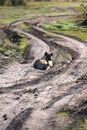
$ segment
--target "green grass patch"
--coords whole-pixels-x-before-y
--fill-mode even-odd
[[[57,30],[62,31],[72,30],[75,31],[73,30],[77,31],[75,30],[79,31],[77,30],[83,31],[87,31],[87,26],[78,26],[78,25],[74,23],[70,23],[68,22],[66,23],[49,23],[42,25],[43,28],[47,30],[54,30],[55,32],[55,30],[59,31]]]
[[[9,18],[11,19],[4,18],[6,19],[0,19],[0,23],[3,24],[7,24],[8,25],[16,20],[13,18]]]
[[[83,123],[81,125],[79,129],[77,130],[87,130],[87,118],[85,118]]]
[[[55,115],[57,116],[60,117],[58,116],[65,117],[69,117],[69,114],[66,112],[60,112]]]
[[[21,54],[23,55],[24,52],[26,47],[29,43],[29,40],[27,38],[23,37],[21,40],[21,42],[19,44],[18,48]]]
[[[50,23],[42,25],[43,28],[51,32],[64,34],[65,35],[72,36],[80,39],[87,42],[87,26],[80,26],[74,23],[70,23],[69,22],[65,23]]]
[[[26,7],[0,7],[0,23],[4,23],[8,25],[9,24],[14,21],[24,19],[29,19],[31,16],[33,12],[33,11],[29,10],[31,9],[26,9]],[[36,12],[34,12],[34,13],[35,13]]]
[[[64,34],[70,36],[80,39],[83,41],[87,42],[87,32],[86,31],[82,31],[78,30],[80,31],[58,31],[58,33]]]
[[[22,37],[20,41],[21,42],[16,43],[18,44],[14,43],[11,43],[10,40],[9,41],[6,37],[4,40],[4,42],[1,46],[0,44],[0,53],[2,53],[4,55],[8,56],[10,58],[14,58],[18,59],[23,56],[26,46],[29,44],[29,40],[25,37],[22,35],[21,34]]]
[[[0,52],[4,54],[4,55],[8,55],[9,53],[14,52],[12,51],[16,49],[16,46],[11,43],[6,37],[4,40],[4,42],[1,46],[0,44]]]
[[[19,28],[24,29],[28,29],[29,28],[26,24],[22,23],[20,25],[19,23]]]
[[[32,17],[35,17],[37,15],[42,15],[42,14],[46,15],[50,14],[51,15],[60,14],[58,15],[65,14],[71,14],[72,12],[72,11],[70,12],[68,8],[70,5],[70,7],[74,6],[76,8],[80,6],[82,2],[30,2],[28,0],[26,6],[20,6],[16,7],[18,6],[13,7],[9,6],[11,7],[2,6],[4,7],[0,6],[0,23],[3,23],[8,24],[14,21],[24,19],[28,19]],[[59,8],[59,11],[56,9]]]
[[[54,9],[53,11],[53,7],[44,7],[36,9],[36,7],[32,8],[24,7],[0,7],[0,23],[3,23],[8,25],[9,24],[13,22],[14,21],[24,19],[28,19],[34,16],[35,18],[36,15],[40,15],[44,14],[48,15],[49,14],[54,14],[52,15],[58,14],[58,13],[57,11],[56,13]],[[68,12],[64,11],[63,11],[59,12],[59,15],[60,14],[64,14],[65,12],[65,14]]]
[[[83,4],[83,2],[64,2],[52,1],[48,2],[50,1],[44,2],[45,1],[41,2],[30,2],[27,0],[26,6],[30,7],[31,9],[32,7],[35,8],[43,7],[50,6],[54,6],[59,5],[60,7],[71,6],[78,6],[82,4]],[[85,5],[87,3],[85,2],[84,2]]]

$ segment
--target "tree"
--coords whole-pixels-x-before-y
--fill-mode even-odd
[[[0,0],[0,5],[4,5],[5,0]]]
[[[25,4],[25,0],[11,0],[12,5],[21,5]]]
[[[24,5],[25,4],[25,0],[0,0],[0,5],[8,5],[6,6],[10,5],[14,5],[12,6],[17,5]]]

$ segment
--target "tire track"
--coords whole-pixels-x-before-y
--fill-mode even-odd
[[[31,101],[29,103],[33,106],[32,108],[28,108],[21,112],[17,115],[15,117],[7,127],[5,130],[25,130],[25,125],[27,125],[29,130],[44,130],[48,129],[50,130],[55,129],[54,125],[56,121],[52,122],[51,120],[53,115],[59,112],[64,109],[67,110],[72,111],[72,115],[74,113],[82,113],[84,110],[86,115],[87,103],[87,97],[86,93],[87,89],[86,88],[87,80],[78,80],[84,70],[87,58],[85,57],[87,57],[85,53],[87,50],[87,46],[83,43],[73,39],[64,36],[58,35],[58,39],[60,37],[64,40],[62,41],[53,40],[54,38],[50,36],[48,37],[44,34],[48,32],[46,31],[36,26],[34,21],[33,26],[29,23],[30,26],[32,26],[33,30],[30,35],[30,32],[27,32],[18,28],[19,23],[24,23],[27,21],[25,20],[23,21],[17,21],[13,23],[9,26],[11,30],[16,31],[23,34],[27,37],[32,39],[37,40],[43,44],[45,43],[45,45],[49,46],[48,51],[49,47],[54,53],[55,51],[55,57],[59,57],[57,52],[58,48],[62,49],[71,54],[72,58],[72,62],[68,65],[65,66],[67,67],[58,68],[58,66],[54,65],[54,68],[46,72],[44,72],[36,78],[34,78],[30,81],[28,81],[28,78],[22,79],[17,81],[18,83],[13,84],[15,85],[10,85],[6,87],[5,86],[0,88],[0,92],[2,95],[0,96],[7,95],[13,92],[17,94],[21,94],[21,99],[18,100],[19,104],[21,103],[28,102],[26,98],[27,96],[29,97],[33,96],[32,97]],[[77,74],[72,71],[77,71],[75,70],[82,71],[76,75]],[[73,121],[76,114],[73,118],[73,120],[70,118],[73,123]],[[36,71],[37,75],[40,71]],[[85,95],[85,100],[83,97],[84,93]],[[77,109],[80,107],[80,110]],[[60,117],[57,118],[60,120]],[[28,24],[29,20],[27,20]],[[63,117],[64,121],[66,121]],[[65,128],[66,129],[61,129],[63,130],[67,129]],[[34,75],[34,70],[33,73]],[[62,125],[64,124],[63,122]]]
[[[32,112],[32,108],[28,108],[26,109],[17,115],[8,126],[6,129],[7,130],[21,130],[24,122],[25,122]]]
[[[32,35],[32,33],[30,34],[27,32],[25,32],[17,28],[14,28],[15,25],[18,24],[22,23],[24,21],[18,21],[16,22],[15,22],[9,26],[10,29],[21,33],[25,35],[29,38],[32,38],[36,40],[37,38],[35,37],[38,37],[39,40],[44,41],[43,43],[46,43],[51,49],[52,47],[52,52],[54,48],[54,52],[55,51],[58,49],[56,48],[60,48],[60,49],[65,51],[71,54],[72,60],[70,65],[66,64],[66,67],[60,67],[62,68],[57,67],[57,69],[54,65],[54,68],[50,70],[41,76],[41,78],[39,78],[33,80],[29,82],[26,80],[28,79],[23,79],[23,78],[19,80],[17,80],[13,82],[4,82],[4,84],[7,84],[11,83],[15,84],[13,86],[13,88],[17,88],[17,86],[20,86],[25,85],[26,87],[26,84],[31,85],[33,85],[34,81],[36,85],[38,82],[39,84],[39,80],[41,81],[42,78],[42,82],[44,78],[44,80],[48,80],[55,76],[56,75],[64,71],[65,70],[67,70],[73,62],[73,61],[79,57],[78,53],[70,48],[65,46],[63,46],[55,42],[50,40],[50,41],[47,40],[52,38],[50,37],[44,37],[45,31],[43,33],[43,29],[42,31],[39,29],[35,27],[33,27],[33,31],[34,31]],[[10,86],[6,88],[9,89],[11,87],[12,90],[12,86]],[[58,57],[58,54],[56,53],[56,57]],[[34,32],[37,32],[37,34],[34,34]],[[27,82],[27,83],[24,84],[24,82]],[[20,88],[22,88],[21,86]],[[34,35],[36,36],[33,36]]]

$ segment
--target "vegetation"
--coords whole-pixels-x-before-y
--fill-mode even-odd
[[[87,130],[87,118],[85,118],[83,123],[81,125],[79,129],[77,130]]]
[[[32,17],[36,17],[36,16],[44,14],[45,15],[56,15],[60,14],[58,15],[70,14],[70,11],[65,7],[67,6],[63,7],[61,7],[64,5],[60,3],[62,5],[60,6],[58,6],[59,10],[57,10],[55,9],[59,3],[59,1],[58,3],[56,2],[52,3],[54,2],[51,3],[45,2],[40,3],[42,2],[38,3],[39,2],[35,3],[37,2],[34,3],[32,2],[30,3],[26,5],[28,6],[25,6],[21,7],[23,6],[17,7],[18,6],[12,7],[13,6],[9,7],[5,7],[7,6],[2,7],[1,5],[0,10],[1,10],[0,13],[0,23],[10,24],[12,22],[16,20],[24,19],[28,19]],[[60,7],[62,8],[64,8],[60,10]],[[64,4],[67,5],[67,3]]]
[[[87,42],[87,26],[82,26],[75,23],[68,23],[70,22],[65,23],[61,23],[57,22],[59,23],[48,23],[43,25],[42,27],[47,30],[51,32],[60,33],[66,35],[72,36],[80,39]]]
[[[27,28],[26,24],[22,23],[19,25],[19,28],[23,29],[27,29],[28,27]]]
[[[66,35],[75,37],[87,42],[87,5],[83,4],[79,4],[81,5],[76,8],[81,12],[80,15],[73,17],[69,20],[69,19],[65,22],[59,21],[61,22],[49,23],[42,25],[43,28],[51,32],[60,33]]]
[[[24,55],[24,52],[26,47],[29,43],[29,40],[22,35],[20,33],[21,38],[19,42],[18,40],[17,43],[13,43],[7,38],[4,39],[4,44],[0,45],[0,52],[4,55],[9,57],[7,58],[14,58],[18,59]]]
[[[47,4],[48,6],[50,1],[51,4],[49,4],[53,6],[57,4],[55,3],[60,3],[60,5],[65,6],[66,5],[67,6],[71,4],[71,2],[73,6],[74,5],[77,3],[75,2],[80,3],[81,3],[80,0],[75,1],[73,0],[65,0],[65,4],[64,1],[62,4],[61,0],[55,1],[57,0],[34,0],[34,2],[31,1],[33,0],[0,0],[0,5],[14,6],[19,5],[27,5],[32,7],[32,5],[37,7],[38,6],[43,6],[44,5],[45,6],[47,2]],[[86,0],[82,0],[85,2],[87,2]],[[45,2],[46,2],[46,3],[45,4]],[[43,3],[44,3],[44,4],[43,5]],[[63,5],[63,3],[64,3],[64,4]]]
[[[22,6],[16,7],[18,6],[13,7],[13,6],[8,7],[4,6],[3,8],[1,5],[0,10],[1,10],[0,13],[0,23],[10,24],[12,22],[16,20],[25,19],[29,19],[29,18],[44,14],[45,15],[59,15],[70,14],[74,12],[70,12],[68,9],[69,6],[75,6],[73,5],[77,6],[73,9],[77,9],[75,10],[79,9],[79,7],[81,4],[81,2],[69,2],[71,3],[67,2],[30,2],[27,0],[26,2],[26,6]],[[56,7],[60,10],[55,9]],[[11,0],[7,0],[9,1]]]
[[[67,6],[67,7],[72,5],[72,6],[76,5],[77,7],[81,5],[83,2],[75,2],[77,1],[73,2],[69,2],[65,1],[66,2],[61,2],[61,0],[59,1],[54,0],[56,1],[50,1],[50,2],[48,1],[50,0],[46,1],[45,0],[41,2],[42,1],[36,2],[37,1],[33,2],[29,2],[29,0],[26,1],[26,6],[30,8],[34,8],[47,7],[52,7],[56,6],[63,7]],[[86,3],[85,1],[84,4]]]
[[[57,113],[57,116],[69,117],[69,114],[66,112],[59,112],[61,113]]]
[[[23,37],[20,42],[18,48],[21,55],[23,55],[26,47],[29,43],[29,40],[27,38]]]
[[[14,5],[24,5],[25,4],[25,0],[0,0],[0,5],[5,5],[9,6]]]
[[[14,5],[16,6],[15,7],[11,7],[3,6],[5,7],[0,7],[0,23],[8,25],[14,21],[24,19],[28,19],[32,17],[36,17],[39,15],[56,15],[54,14],[60,15],[68,14],[72,13],[68,11],[66,7],[73,5],[77,7],[74,8],[79,8],[77,9],[83,12],[77,17],[75,17],[70,20],[66,20],[66,22],[64,22],[61,20],[57,22],[52,23],[47,23],[42,25],[43,28],[49,31],[46,35],[51,36],[56,38],[57,37],[56,33],[60,33],[65,35],[72,36],[78,38],[87,42],[87,24],[85,24],[87,19],[87,13],[86,8],[84,5],[78,6],[82,3],[78,2],[76,3],[72,2],[74,3],[64,2],[65,3],[54,2],[34,2],[28,2],[27,0],[27,5],[25,6],[19,6],[19,8],[15,5],[24,5],[24,0],[21,1],[17,0],[1,0],[0,3],[2,5]],[[18,34],[21,38],[16,41],[17,42],[12,42],[10,38],[5,36],[3,39],[3,44],[0,45],[0,53],[1,53],[9,58],[14,58],[19,59],[20,57],[24,57],[25,50],[29,44],[29,40],[24,36],[20,34]],[[59,67],[63,65],[60,64],[62,64],[70,59],[70,55],[68,54],[65,55],[66,52],[62,52],[62,51],[58,53],[61,54],[57,57],[59,58],[54,59],[59,65]],[[70,118],[70,116],[68,112],[61,112],[56,114],[56,117],[65,118]],[[83,123],[80,125],[78,130],[86,130],[87,128],[87,119],[85,118]],[[24,29],[29,29],[29,27],[23,23],[19,25],[19,28]],[[60,7],[62,8],[61,11],[55,11],[55,7]],[[74,124],[73,122],[71,125],[70,123],[69,129],[72,129]],[[52,33],[48,33],[50,32],[54,32],[54,34]],[[59,130],[59,128],[54,129],[57,130]],[[31,31],[30,29],[29,31]],[[62,129],[61,127],[60,129]],[[21,2],[23,3],[20,3]]]
[[[82,2],[47,2],[29,2],[29,0],[0,0],[0,5],[14,5],[16,6],[15,7],[11,6],[10,7],[4,6],[5,7],[0,6],[0,23],[8,25],[14,21],[24,19],[28,19],[32,17],[36,17],[36,16],[44,14],[45,15],[60,15],[69,14],[72,12],[69,12],[68,7],[72,5],[72,6],[76,7],[74,9],[82,11],[81,15],[75,18],[70,19],[73,21],[66,21],[65,23],[60,20],[60,22],[50,23],[45,24],[44,23],[43,28],[46,29],[51,32],[59,33],[67,35],[76,37],[81,39],[87,41],[87,26],[85,25],[86,26],[81,25],[82,20],[85,21],[86,19],[86,15],[87,13],[85,4],[82,4]],[[0,52],[1,52],[6,55],[13,54],[11,55],[16,55],[16,57],[20,57],[17,55],[22,55],[25,47],[27,46],[28,42],[28,40],[27,39],[23,37],[18,45],[14,44],[12,44],[12,42],[6,38],[4,40],[4,44],[2,45],[0,45]],[[28,30],[27,29],[27,26],[25,24],[21,24],[20,23],[19,28]],[[26,5],[24,6],[19,6],[19,8],[15,5],[21,5],[23,5],[26,1]],[[61,8],[61,10],[56,10],[54,9],[57,7],[59,9]],[[54,35],[50,33],[46,35]],[[58,35],[54,34],[55,37]],[[78,19],[82,18],[81,19],[81,20]],[[83,17],[80,17],[81,16]]]

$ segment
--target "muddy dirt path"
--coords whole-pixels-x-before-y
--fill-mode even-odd
[[[76,130],[80,128],[80,125],[83,120],[84,117],[87,117],[87,83],[86,79],[84,80],[78,80],[87,70],[87,47],[86,43],[81,42],[72,38],[60,35],[57,35],[57,37],[52,37],[52,33],[51,32],[51,36],[46,36],[48,32],[44,30],[39,27],[43,22],[44,21],[39,18],[35,19],[37,20],[34,19],[22,21],[18,21],[11,24],[9,27],[11,30],[16,31],[23,34],[28,38],[31,39],[30,45],[31,44],[32,45],[31,52],[34,58],[33,58],[32,62],[25,64],[21,64],[17,62],[11,64],[7,66],[6,65],[6,69],[2,75],[0,75],[0,105],[1,103],[0,110],[0,129],[3,130],[47,130],[45,129],[52,130]],[[41,58],[48,49],[52,51],[54,55],[54,60],[58,57],[60,52],[63,51],[66,53],[69,53],[69,59],[62,67],[58,66],[57,62],[55,62],[54,67],[50,69],[47,71],[43,71],[37,70],[33,68],[33,63],[37,58]],[[20,29],[18,25],[22,23],[27,23],[27,26],[31,25],[33,30],[31,33]],[[47,19],[52,20],[52,18],[43,17],[45,23],[46,22],[49,20]],[[66,115],[67,111],[69,113]],[[63,115],[64,112],[66,116]],[[57,19],[56,17],[55,20]]]

